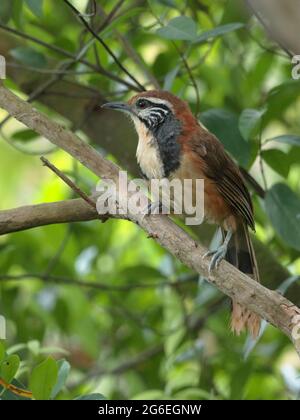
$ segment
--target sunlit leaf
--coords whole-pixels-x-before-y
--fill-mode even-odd
[[[64,386],[68,376],[70,372],[71,367],[69,363],[65,360],[61,360],[57,362],[58,368],[58,372],[57,381],[52,391],[51,395],[51,399],[55,398],[60,391],[61,391]]]
[[[243,23],[236,22],[238,23],[231,23],[219,26],[213,29],[204,32],[198,36],[194,39],[194,43],[201,43],[214,38],[222,36],[230,32],[235,31],[245,26],[244,25]]]
[[[179,16],[169,21],[166,26],[157,30],[157,34],[164,38],[172,40],[183,40],[190,41],[194,40],[196,36],[197,30],[196,24],[193,19],[185,16]]]
[[[282,135],[268,139],[268,141],[275,141],[280,143],[287,144],[295,146],[300,146],[300,136],[294,135]]]
[[[49,357],[34,368],[31,374],[29,382],[29,387],[32,392],[35,399],[40,400],[48,400],[50,397],[53,389],[56,384],[58,376],[58,367],[56,362],[53,358]]]
[[[4,379],[6,382],[10,383],[14,377],[18,370],[20,364],[20,360],[18,355],[14,354],[13,355],[9,355],[6,357],[4,359],[1,363],[0,368],[0,377]]]
[[[239,118],[239,129],[242,135],[245,140],[249,140],[254,136],[257,134],[261,121],[263,115],[265,111],[266,110],[246,109],[245,109],[241,114]]]

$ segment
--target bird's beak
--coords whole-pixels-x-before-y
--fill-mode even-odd
[[[100,107],[107,109],[111,109],[124,112],[131,113],[132,111],[131,107],[126,103],[124,102],[110,102],[105,104],[104,104]]]

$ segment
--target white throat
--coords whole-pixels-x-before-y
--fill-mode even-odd
[[[152,178],[160,179],[164,177],[164,173],[163,164],[159,154],[158,146],[152,134],[142,122],[137,118],[133,119],[139,138],[136,154],[138,163],[144,175],[149,179],[154,179]]]

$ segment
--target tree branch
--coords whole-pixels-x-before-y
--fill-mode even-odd
[[[65,223],[77,222],[95,220],[99,218],[99,215],[96,210],[92,208],[83,199],[72,199],[72,200],[40,204],[21,207],[15,209],[5,210],[0,212],[0,235],[1,235],[47,225]]]
[[[275,326],[288,336],[293,343],[300,356],[299,326],[300,310],[291,302],[279,294],[266,288],[241,272],[225,261],[222,261],[219,268],[209,275],[208,270],[209,259],[203,257],[206,250],[166,216],[155,216],[145,217],[141,214],[132,214],[128,212],[127,218],[142,228],[161,245],[177,258],[184,264],[207,278],[209,282],[217,287],[225,294],[231,297]],[[64,150],[100,177],[108,178],[118,183],[119,167],[103,158],[98,152],[75,135],[33,108],[31,104],[27,103],[5,88],[1,82],[0,87],[0,106],[19,121],[46,138],[53,143]]]

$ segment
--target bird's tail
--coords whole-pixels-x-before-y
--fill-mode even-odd
[[[253,278],[254,280],[259,281],[259,275],[257,263],[253,247],[247,225],[240,225],[236,232],[234,234],[229,244],[226,256],[226,260],[247,275]],[[258,336],[260,328],[260,324],[261,320],[259,316],[244,307],[238,302],[233,300],[232,303],[231,326],[232,331],[238,335],[243,331],[248,330],[254,338]]]

